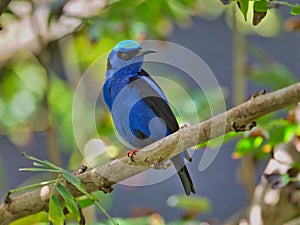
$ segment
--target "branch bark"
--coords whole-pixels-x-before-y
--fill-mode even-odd
[[[0,17],[1,15],[5,10],[8,6],[11,0],[2,0],[4,1],[0,1]]]
[[[234,130],[232,126],[234,122],[236,128],[242,128],[251,123],[260,117],[270,113],[281,109],[293,104],[297,104],[300,100],[300,82],[288,87],[263,95],[251,98],[250,100],[210,119],[195,125],[182,128],[177,132],[138,151],[135,157],[135,162],[129,163],[128,157],[124,157],[109,162],[104,165],[82,174],[78,175],[85,186],[87,191],[92,192],[99,190],[108,191],[112,185],[135,175],[150,168],[154,164],[167,160],[188,148],[205,142],[209,140],[223,135]],[[48,200],[42,200],[40,195],[41,189],[37,189],[13,198],[11,198],[11,202],[0,205],[0,225],[5,225],[17,219],[43,211],[46,211],[48,207]],[[77,189],[67,182],[64,186],[76,197],[83,195]],[[53,188],[49,185],[50,190]]]

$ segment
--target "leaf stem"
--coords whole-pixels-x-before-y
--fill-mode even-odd
[[[35,188],[47,185],[55,182],[57,180],[48,180],[50,181],[45,181],[38,183],[34,184],[19,188],[9,190],[9,192],[10,194],[19,192],[34,188]]]
[[[114,225],[119,225],[107,212],[100,204],[99,201],[94,201],[95,204],[102,212],[109,220],[111,220]]]

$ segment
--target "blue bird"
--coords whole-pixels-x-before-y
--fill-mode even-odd
[[[146,71],[142,69],[144,59],[144,55],[156,52],[155,50],[150,50],[142,49],[138,42],[131,40],[125,40],[118,43],[109,54],[107,64],[106,78],[103,88],[103,93],[104,99],[111,113],[116,129],[121,137],[129,144],[132,149],[140,149],[177,131],[179,127],[175,117],[168,104],[168,100],[162,90],[158,85]],[[192,192],[195,193],[194,187],[188,171],[184,163],[184,154],[180,154],[171,159],[178,173],[187,195]],[[135,152],[131,151],[129,156],[131,160]]]

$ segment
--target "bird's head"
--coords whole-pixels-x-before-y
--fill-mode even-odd
[[[109,54],[107,64],[107,71],[111,73],[112,72],[114,73],[123,68],[129,66],[133,71],[134,72],[138,72],[141,70],[144,58],[144,55],[156,52],[155,50],[149,49],[142,49],[141,45],[136,41],[132,40],[125,40],[118,43]]]

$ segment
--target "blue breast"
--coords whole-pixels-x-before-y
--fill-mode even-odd
[[[163,120],[158,117],[155,113],[145,102],[140,95],[139,87],[133,83],[130,83],[130,79],[138,74],[130,74],[128,70],[124,71],[120,71],[107,79],[103,88],[103,92],[104,98],[110,110],[117,130],[121,137],[134,148],[141,148],[170,134]],[[157,91],[153,93],[157,95]],[[165,98],[164,94],[162,98]]]

